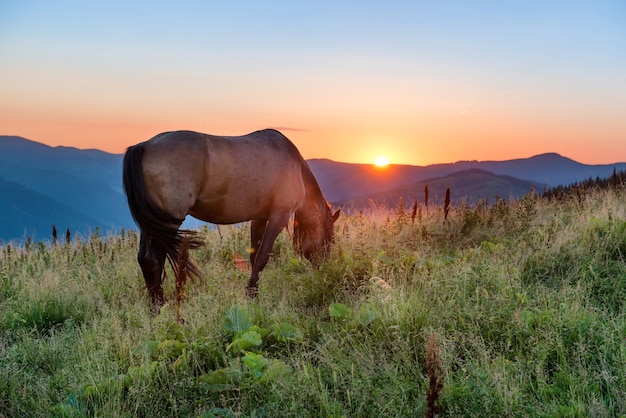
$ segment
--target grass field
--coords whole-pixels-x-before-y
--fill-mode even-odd
[[[206,277],[186,283],[187,298],[177,307],[172,273],[164,283],[171,302],[153,315],[136,259],[138,236],[133,232],[105,237],[94,235],[69,245],[30,244],[28,248],[0,247],[0,417],[43,416],[318,417],[507,416],[626,417],[626,194],[625,190],[588,191],[559,201],[540,199],[531,194],[518,201],[452,208],[445,223],[442,207],[420,208],[414,215],[409,208],[373,209],[355,215],[343,214],[336,226],[336,244],[329,260],[317,271],[293,253],[288,234],[279,236],[270,263],[261,276],[259,299],[250,302],[243,296],[249,273],[236,266],[238,257],[247,258],[248,225],[206,231],[208,246],[193,252]]]

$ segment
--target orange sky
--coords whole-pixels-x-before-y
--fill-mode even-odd
[[[265,10],[252,4],[245,10],[224,5],[218,8],[194,3],[194,10],[159,3],[149,8],[114,1],[100,6],[24,1],[0,11],[0,134],[17,135],[48,144],[101,149],[115,153],[165,130],[187,129],[216,134],[236,135],[268,127],[278,128],[298,146],[305,158],[328,158],[339,161],[369,163],[382,154],[393,163],[422,165],[463,160],[504,160],[554,151],[584,163],[607,163],[626,161],[626,28],[619,16],[626,16],[626,6],[611,2],[588,5],[566,2],[531,2],[513,7],[449,2],[438,4],[407,2],[396,9],[357,2],[336,6],[331,14],[326,8],[298,5]]]

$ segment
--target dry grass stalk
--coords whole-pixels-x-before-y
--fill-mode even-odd
[[[418,205],[417,199],[416,201],[415,199],[413,206],[411,216],[411,224],[414,225],[416,216],[417,215]]]
[[[434,332],[429,339],[426,357],[426,365],[429,378],[429,386],[427,390],[427,408],[425,416],[430,418],[437,416],[442,412],[438,402],[439,394],[443,387],[443,367],[441,361],[441,354],[437,336]]]
[[[190,243],[189,237],[185,234],[180,244],[177,260],[178,267],[175,272],[176,295],[177,311],[177,315],[179,322],[184,322],[180,315],[180,309],[181,301],[186,298],[185,291],[185,286],[188,276],[189,255]]]
[[[401,196],[400,195],[399,199],[395,214],[396,216],[401,218],[405,216],[405,210],[404,206],[403,197]]]
[[[450,200],[450,188],[448,187],[446,191],[444,205],[444,222],[446,222],[448,217],[449,212]]]

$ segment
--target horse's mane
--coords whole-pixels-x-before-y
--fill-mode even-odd
[[[302,243],[311,224],[308,214],[313,209],[319,205],[320,201],[330,209],[330,206],[323,196],[321,189],[308,163],[301,157],[301,168],[302,178],[305,188],[305,202],[301,209],[294,211],[293,243],[294,247],[299,253],[302,253]]]

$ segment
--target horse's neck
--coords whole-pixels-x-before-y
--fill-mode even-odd
[[[296,211],[299,220],[305,224],[319,223],[321,216],[323,212],[323,207],[324,201],[319,199],[307,198],[302,206],[298,211]]]
[[[310,177],[304,179],[305,187],[305,202],[297,212],[297,215],[302,222],[306,224],[313,223],[319,223],[325,208],[326,202],[317,183],[317,182],[310,171],[309,172]]]

